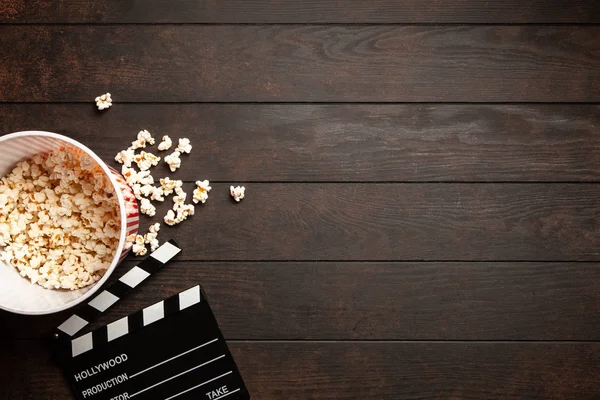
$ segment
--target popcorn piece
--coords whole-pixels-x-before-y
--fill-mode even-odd
[[[134,243],[137,236],[136,234],[131,234],[126,237],[126,239],[124,247],[126,249],[130,249]]]
[[[181,161],[180,157],[181,153],[179,151],[175,151],[169,155],[164,157],[164,161],[168,164],[171,171],[171,172],[175,172],[181,165]]]
[[[134,244],[142,245],[145,244],[145,239],[143,235],[136,234],[135,237]]]
[[[152,187],[154,188],[152,193],[151,196],[151,200],[156,201],[163,202],[164,200],[164,195],[162,187]]]
[[[127,183],[132,187],[136,184],[145,185],[150,185],[154,183],[154,178],[150,175],[150,171],[145,170],[145,171],[136,172],[135,169],[127,167],[123,164],[121,172]]]
[[[161,187],[156,187],[151,184],[144,184],[142,187],[140,184],[136,184],[131,187],[137,199],[141,201],[145,197],[150,197],[151,200],[160,201],[164,201],[163,192]],[[141,180],[146,183],[146,180],[154,180],[150,176]]]
[[[157,166],[161,158],[154,155],[154,154],[143,151],[140,153],[135,155],[134,160],[141,171],[149,170],[152,166]]]
[[[191,152],[192,148],[191,144],[189,139],[185,138],[179,138],[179,143],[176,149],[177,152],[181,153],[185,153],[189,154]]]
[[[139,140],[144,140],[150,144],[150,145],[154,145],[155,144],[155,140],[147,130],[143,130],[139,132],[137,138]]]
[[[145,245],[145,241],[144,236],[138,235],[136,235],[136,237],[132,247],[132,250],[136,256],[143,256],[147,254],[147,249]]]
[[[181,204],[177,206],[176,205],[176,210],[177,214],[176,219],[176,223],[179,223],[185,220],[190,216],[194,215],[195,208],[193,204]]]
[[[160,246],[159,243],[158,239],[155,239],[150,242],[150,247],[152,252],[156,251]]]
[[[161,188],[163,191],[163,195],[167,196],[168,195],[172,194],[175,189],[177,188],[181,188],[183,184],[183,181],[179,180],[172,180],[168,177],[160,178]]]
[[[157,239],[157,233],[155,232],[149,232],[144,235],[144,243],[148,244],[152,241]]]
[[[160,230],[160,223],[157,222],[157,223],[152,224],[149,228],[149,232],[154,233],[158,233]]]
[[[102,95],[95,98],[96,105],[98,109],[98,110],[102,110],[107,109],[112,106],[112,100],[110,92]]]
[[[185,201],[187,197],[187,193],[186,193],[179,187],[178,187],[174,189],[176,194],[177,195],[173,196],[174,208],[178,206],[178,205],[182,205]]]
[[[197,188],[193,191],[193,202],[196,203],[200,202],[205,203],[208,198],[208,191],[209,193],[211,189],[211,185],[210,187],[208,179],[203,181],[196,181]]]
[[[151,204],[150,200],[146,198],[142,198],[141,202],[140,203],[140,212],[147,215],[151,217],[155,216],[156,212],[156,210],[155,206]]]
[[[139,178],[137,172],[132,168],[126,166],[126,165],[122,165],[121,173],[129,185],[132,186],[137,183],[139,183]]]
[[[169,210],[165,216],[164,219],[164,221],[167,225],[172,226],[176,224],[175,214],[173,210]]]
[[[150,246],[150,248],[152,252],[156,250],[159,246],[159,242],[157,238],[157,234],[149,232],[145,236],[145,240]]]
[[[141,201],[143,195],[141,189],[141,185],[138,183],[131,185],[132,192],[133,190],[134,195],[137,200]]]
[[[133,141],[131,145],[130,149],[134,150],[140,148],[145,148],[147,144],[154,145],[155,141],[155,140],[147,130],[143,130],[139,132],[137,136],[137,140]]]
[[[142,185],[150,185],[154,184],[154,179],[152,175],[150,175],[149,171],[140,171],[140,173],[138,175],[139,179],[139,183]]]
[[[140,187],[140,192],[142,195],[143,196],[148,197],[152,195],[154,193],[155,187],[151,185],[145,185]]]
[[[234,200],[237,202],[241,201],[244,197],[245,193],[245,188],[244,186],[240,186],[234,187],[235,186],[230,186],[230,193]]]
[[[155,154],[150,153],[146,153],[145,158],[145,160],[149,161],[152,167],[153,166],[157,166],[159,162],[161,159],[162,158],[154,155]]]
[[[156,250],[159,246],[159,242],[157,236],[160,229],[160,223],[155,223],[150,226],[148,232],[143,236],[138,236],[137,240],[139,244],[138,249],[141,249],[141,245],[149,244],[152,252]]]
[[[166,135],[162,137],[162,139],[161,143],[157,147],[159,151],[165,151],[171,148],[172,144],[172,141],[168,135]]]
[[[131,167],[131,165],[134,160],[135,155],[133,149],[129,148],[129,149],[121,151],[115,156],[115,161],[119,162],[119,163],[124,165],[127,167]]]

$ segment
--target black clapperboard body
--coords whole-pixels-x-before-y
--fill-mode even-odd
[[[197,399],[216,400],[246,400],[250,397],[209,305],[204,290],[198,285],[94,331],[74,338],[77,333],[99,314],[103,312],[181,251],[173,241],[169,241],[88,303],[85,308],[65,321],[57,330],[57,344],[55,354],[78,400],[173,400]]]

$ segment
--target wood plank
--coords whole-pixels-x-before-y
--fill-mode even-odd
[[[229,195],[229,184],[216,183],[206,204],[197,206],[196,215],[176,227],[165,226],[161,232],[162,239],[175,238],[186,251],[181,256],[182,260],[246,261],[250,260],[327,261],[343,260],[382,261],[599,261],[600,186],[593,184],[301,184],[269,184],[253,183],[247,186],[246,198],[237,205]],[[157,216],[152,221],[158,221],[173,204],[170,199],[157,206]],[[142,217],[142,232],[151,218]],[[186,184],[183,189],[190,194],[194,184]]]
[[[597,340],[600,321],[600,269],[597,263],[313,263],[282,262],[270,263],[227,263],[175,262],[161,271],[94,323],[92,327],[102,326],[197,284],[203,285],[225,336],[229,339],[281,340],[337,340]],[[50,337],[54,329],[74,312],[69,311],[49,316],[37,317],[0,313],[1,338],[35,338]],[[111,279],[117,279],[135,263],[129,261],[116,270]]]
[[[600,7],[597,2],[586,0],[563,0],[555,1],[533,0],[525,2],[506,0],[495,2],[480,0],[407,0],[400,2],[392,0],[371,0],[367,2],[358,0],[306,0],[302,1],[244,0],[184,0],[129,2],[70,0],[42,1],[0,0],[0,22],[9,23],[186,23],[596,23],[600,22]]]
[[[167,133],[173,138],[188,136],[195,147],[177,174],[178,178],[191,181],[198,179],[198,171],[213,181],[401,181],[598,181],[600,174],[600,105],[590,105],[360,104],[117,104],[106,113],[98,113],[91,102],[87,104],[0,104],[0,133],[32,129],[43,129],[65,134],[82,142],[108,161],[119,151],[127,147],[140,129],[148,129],[158,138]]]
[[[387,342],[380,343],[234,342],[229,346],[253,398],[301,400],[342,398],[348,400],[379,399],[385,400],[412,399],[474,399],[491,398],[514,399],[594,399],[600,390],[598,359],[600,355],[600,343],[409,343]],[[29,399],[69,399],[70,393],[61,372],[49,360],[49,344],[38,341],[6,341],[0,344],[0,382],[6,397],[12,400]]]
[[[367,26],[247,25],[121,26],[26,26],[0,25],[0,48],[11,48],[0,64],[0,101],[8,102],[90,101],[99,94],[110,90],[116,102],[159,101],[245,101],[452,102],[583,102],[600,101],[600,43],[600,26]]]
[[[208,203],[198,207],[196,215],[181,225],[163,228],[162,238],[175,237],[186,250],[181,259],[188,260],[430,260],[449,260],[598,261],[600,244],[600,186],[592,184],[292,184],[253,184],[248,185],[245,199],[237,205],[229,196],[229,184],[214,184]],[[173,203],[169,200],[158,207],[157,215],[162,217]],[[189,194],[193,188],[192,183],[184,188]]]
[[[163,226],[161,239],[175,238],[186,251],[181,255],[181,260],[229,261],[268,260],[307,261],[388,261],[599,261],[600,235],[600,186],[593,184],[272,184],[251,183],[247,188],[245,199],[237,205],[230,196],[228,184],[218,183],[213,186],[208,203],[196,207],[196,214],[187,221],[174,227]],[[159,221],[173,205],[169,199],[157,206],[157,216],[151,221]],[[152,219],[142,216],[142,232]],[[189,194],[193,190],[194,184],[186,184],[183,189]]]

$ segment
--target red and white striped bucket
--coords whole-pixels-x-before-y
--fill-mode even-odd
[[[118,246],[110,266],[100,281],[88,287],[73,291],[45,289],[38,285],[31,284],[28,280],[20,276],[16,269],[0,261],[0,309],[22,314],[48,314],[64,310],[82,302],[94,294],[103,284],[121,261],[125,258],[129,251],[131,243],[127,243],[127,237],[138,233],[139,217],[138,206],[135,196],[123,177],[114,169],[105,164],[95,153],[85,146],[78,142],[65,136],[53,133],[40,131],[26,131],[0,136],[0,177],[10,172],[17,162],[30,158],[39,153],[62,149],[79,153],[84,152],[92,158],[102,169],[115,189],[120,211],[120,224],[121,228]]]

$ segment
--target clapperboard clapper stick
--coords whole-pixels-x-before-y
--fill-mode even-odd
[[[77,399],[108,400],[182,400],[186,399],[229,400],[246,400],[250,397],[209,305],[203,289],[198,285],[91,332],[74,337],[91,321],[121,299],[130,291],[178,254],[181,250],[174,241],[168,241],[143,261],[102,292],[57,328],[55,356],[71,385]]]

